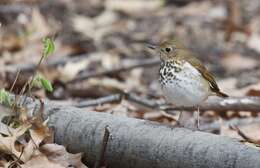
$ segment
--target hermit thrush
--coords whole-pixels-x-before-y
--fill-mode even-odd
[[[209,96],[214,95],[222,97],[229,97],[225,93],[221,92],[214,78],[211,73],[207,70],[201,61],[197,59],[195,55],[190,51],[180,42],[176,39],[175,39],[161,43],[159,46],[149,46],[149,48],[154,49],[159,53],[161,61],[159,72],[159,81],[164,95],[167,101],[177,106],[187,107],[194,106],[198,107],[197,120],[197,129],[199,126],[199,107]]]

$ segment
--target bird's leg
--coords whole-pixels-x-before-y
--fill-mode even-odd
[[[199,125],[200,119],[199,121],[200,115],[200,108],[201,107],[197,106],[197,111],[196,122],[196,126],[199,131]]]

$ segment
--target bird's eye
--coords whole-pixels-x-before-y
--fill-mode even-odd
[[[170,53],[172,49],[170,47],[166,47],[165,50],[165,51],[169,53],[169,51]]]

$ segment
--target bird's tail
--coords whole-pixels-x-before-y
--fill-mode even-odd
[[[225,98],[230,96],[228,96],[228,95],[220,91],[216,93],[217,95],[217,96]]]

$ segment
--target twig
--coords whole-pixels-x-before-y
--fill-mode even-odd
[[[18,163],[20,162],[24,163],[21,161],[21,156],[23,155],[24,151],[24,147],[23,145],[22,150],[18,158],[9,165],[8,168],[14,168],[12,167],[16,168],[14,167],[18,168],[17,167],[21,168],[20,164]]]
[[[229,98],[222,99],[224,98],[218,98],[210,99],[201,105],[200,108],[201,111],[212,110],[219,112],[227,111],[231,110],[232,111],[245,111],[256,112],[260,112],[260,97],[229,97]],[[170,107],[164,110],[181,110],[192,111],[196,110],[196,107]]]
[[[33,84],[35,77],[36,76],[41,64],[45,57],[43,53],[39,61],[36,66],[36,69],[35,69],[31,78],[32,79],[30,79],[26,82],[24,86],[27,86],[27,84],[29,88],[28,89],[25,95],[24,102],[23,100],[22,106],[23,106],[26,100],[30,93],[33,86]]]
[[[69,56],[65,56],[57,58],[46,60],[46,63],[44,64],[43,65],[49,68],[55,67],[61,65],[62,65],[68,62],[80,61],[88,58],[86,54],[80,54],[82,55]],[[29,64],[14,64],[8,65],[5,67],[5,71],[10,72],[12,73],[17,71],[19,68],[21,71],[22,72],[27,72],[34,71],[34,70],[36,67],[36,65],[31,63]]]
[[[217,112],[230,111],[245,111],[256,112],[260,112],[260,97],[230,97],[225,99],[221,98],[212,98],[207,101],[200,106],[200,110],[203,111],[212,110]],[[116,102],[120,102],[123,97],[127,100],[144,106],[149,108],[168,111],[181,110],[190,111],[194,111],[198,108],[194,107],[174,107],[160,108],[165,104],[160,104],[153,100],[150,100],[146,98],[137,95],[133,93],[122,93],[121,97],[120,94],[116,94],[92,100],[85,101],[78,104],[74,104],[74,106],[79,107],[83,107],[94,106],[106,103]]]
[[[100,168],[100,167],[104,162],[104,158],[108,142],[110,134],[109,130],[109,126],[107,125],[105,128],[105,132],[104,134],[101,148],[100,153],[97,159],[94,167],[96,168]]]
[[[260,123],[260,117],[254,117],[256,118],[249,117],[251,118],[237,118],[229,120],[225,121],[227,120],[222,121],[222,124],[225,126],[242,126],[251,124],[256,123]],[[200,127],[201,130],[219,130],[221,126],[221,123],[218,121],[214,121],[214,122],[207,124],[202,124]]]
[[[141,97],[133,93],[125,93],[125,97],[127,101],[128,100],[135,103],[145,106],[149,108],[150,108],[154,109],[159,108],[160,104],[159,104],[155,101],[147,99],[143,97]]]
[[[122,99],[122,95],[120,94],[113,94],[115,95],[111,95],[103,97],[97,99],[84,101],[80,102],[77,104],[75,104],[75,106],[80,108],[92,106],[96,106],[101,105],[107,103],[113,103],[120,102]]]
[[[160,104],[159,104],[155,101],[150,100],[143,97],[138,96],[137,94],[131,93],[120,93],[122,94],[117,93],[119,94],[115,94],[107,96],[106,96],[92,100],[90,100],[82,101],[78,103],[74,103],[73,106],[81,108],[93,106],[96,106],[108,103],[120,103],[123,98],[127,100],[144,106],[150,108],[157,108],[159,109]]]
[[[132,69],[141,67],[154,66],[160,63],[160,60],[156,58],[154,59],[147,59],[139,60],[135,62],[130,63],[126,63],[119,67],[113,69],[107,70],[103,70],[92,72],[87,72],[83,73],[76,78],[70,81],[67,82],[69,83],[73,83],[81,81],[87,79],[91,77],[96,77],[106,75],[112,74],[120,72],[127,71]]]
[[[230,128],[236,131],[237,131],[238,134],[247,142],[255,144],[255,145],[259,145],[260,144],[260,140],[256,140],[250,137],[248,137],[241,129],[240,130],[238,126],[230,125]]]
[[[15,79],[10,89],[10,92],[12,92],[15,85],[17,81],[21,71],[19,69],[18,72],[17,71]]]

